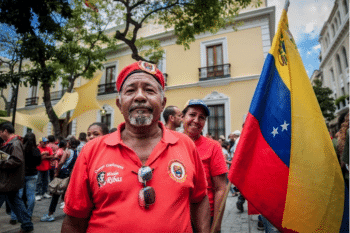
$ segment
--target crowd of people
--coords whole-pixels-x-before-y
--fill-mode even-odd
[[[6,202],[6,211],[11,217],[9,223],[14,225],[20,222],[22,232],[30,232],[34,229],[31,220],[36,200],[40,201],[44,198],[51,198],[51,202],[48,208],[48,213],[41,218],[41,221],[45,221],[50,222],[55,220],[53,215],[56,209],[61,195],[50,194],[48,190],[48,185],[55,177],[64,178],[69,177],[80,151],[87,142],[95,138],[109,133],[108,128],[104,123],[96,122],[89,126],[86,133],[84,132],[80,133],[77,140],[73,135],[66,138],[50,135],[46,137],[40,137],[37,141],[35,134],[31,132],[27,133],[23,138],[15,134],[14,128],[12,124],[8,122],[0,123],[0,151],[1,155],[0,166],[0,207]],[[64,194],[63,194],[60,208],[64,209]]]
[[[164,94],[164,77],[155,65],[140,61],[127,66],[119,73],[116,83],[118,94],[116,103],[125,120],[116,128],[110,129],[100,121],[92,124],[76,138],[72,135],[66,138],[50,136],[37,139],[33,133],[27,133],[23,139],[15,134],[13,126],[9,123],[0,124],[1,151],[0,170],[0,208],[5,201],[11,211],[11,224],[16,224],[19,220],[23,232],[32,232],[34,227],[31,221],[35,202],[47,198],[52,198],[47,212],[40,221],[51,222],[55,220],[54,213],[61,197],[60,207],[66,214],[62,226],[62,232],[210,232],[220,232],[227,193],[229,189],[232,196],[238,196],[236,207],[242,213],[245,200],[237,188],[228,182],[227,175],[241,135],[240,129],[233,132],[226,138],[223,134],[215,138],[210,134],[202,135],[205,124],[211,113],[207,105],[201,99],[190,99],[182,110],[176,106],[165,107],[167,100]],[[48,193],[48,185],[55,177],[63,179],[69,177],[69,184],[67,190],[61,194]],[[257,228],[265,231],[268,223],[261,215]],[[162,113],[166,124],[159,121]],[[348,151],[348,145],[340,147]]]

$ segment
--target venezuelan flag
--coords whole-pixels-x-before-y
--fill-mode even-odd
[[[231,182],[236,185],[246,199],[277,228],[282,232],[349,232],[349,200],[339,164],[321,111],[294,41],[288,27],[287,11],[284,10],[270,51],[266,59],[259,82],[256,89],[238,146],[228,175]]]

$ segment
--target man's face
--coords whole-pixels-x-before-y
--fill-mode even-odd
[[[46,143],[42,141],[39,142],[40,147],[46,147],[47,143]]]
[[[199,136],[203,129],[206,121],[206,114],[204,109],[200,106],[191,106],[183,117],[183,122],[184,132],[191,137]]]
[[[174,126],[176,127],[180,127],[182,122],[182,112],[177,108],[173,109],[175,110],[175,115],[173,116],[174,118]]]
[[[0,131],[0,138],[4,140],[5,142],[7,139],[7,133],[6,135],[7,130],[2,130],[4,131]]]
[[[152,122],[158,122],[161,113],[165,106],[166,102],[166,97],[163,98],[161,92],[159,88],[160,86],[156,80],[150,74],[142,73],[136,73],[129,76],[126,80],[120,92],[120,96],[117,100],[117,105],[123,115],[126,122],[134,126],[148,126],[152,124]]]

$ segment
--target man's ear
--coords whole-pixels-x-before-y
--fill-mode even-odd
[[[120,111],[121,109],[120,97],[117,97],[116,102],[116,104],[119,109]]]
[[[162,110],[163,112],[166,105],[167,99],[165,96],[163,99],[162,108]]]

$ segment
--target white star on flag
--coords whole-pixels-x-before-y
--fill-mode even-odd
[[[271,135],[272,133],[274,138],[277,133],[278,135],[278,127],[276,128],[273,127],[273,132],[272,130]]]
[[[283,125],[281,125],[282,129],[282,133],[285,129],[287,132],[288,129],[287,128],[289,124],[285,123],[287,122],[285,120]]]

